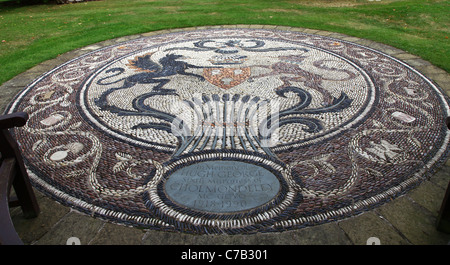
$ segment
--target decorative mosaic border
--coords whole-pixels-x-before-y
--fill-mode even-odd
[[[228,233],[232,234],[239,233],[279,231],[327,222],[351,216],[373,208],[387,201],[404,193],[418,185],[429,175],[444,162],[448,156],[448,143],[450,139],[450,134],[445,128],[444,122],[440,134],[436,139],[445,144],[431,157],[427,157],[427,164],[417,166],[410,170],[412,177],[395,183],[388,189],[383,192],[334,210],[317,209],[306,216],[299,216],[295,218],[286,218],[290,213],[294,217],[295,208],[301,203],[303,196],[295,198],[286,189],[281,193],[279,199],[275,199],[274,205],[282,205],[283,209],[274,207],[274,211],[270,212],[270,207],[260,207],[251,213],[227,215],[231,219],[218,226],[215,222],[221,219],[225,220],[223,216],[218,214],[208,215],[204,222],[191,216],[200,213],[188,211],[191,217],[183,217],[183,212],[169,213],[170,208],[183,211],[179,206],[170,203],[169,199],[165,198],[161,182],[147,185],[151,191],[144,194],[145,205],[151,209],[151,214],[137,215],[133,212],[115,211],[114,207],[107,206],[99,207],[64,192],[64,187],[56,188],[59,184],[50,180],[45,181],[45,174],[35,173],[40,171],[25,157],[29,168],[29,172],[35,185],[42,190],[64,204],[73,207],[82,212],[123,224],[155,229],[180,230],[185,232],[200,233]],[[330,41],[337,41],[362,48],[385,57],[403,66],[426,82],[435,92],[443,103],[441,111],[450,114],[448,97],[443,94],[440,88],[416,70],[405,63],[390,56],[370,48],[337,39],[326,37]],[[12,112],[18,110],[15,102],[19,102],[26,93],[44,78],[59,69],[80,59],[85,58],[101,50],[97,50],[72,60],[48,72],[32,83],[23,92],[18,95],[14,101],[8,108]],[[152,201],[152,195],[161,198],[163,202],[167,201],[166,210],[158,211],[153,206],[158,199]],[[295,180],[288,177],[278,177],[281,181],[292,181],[290,187],[296,187]],[[297,190],[308,196],[317,196],[301,187]],[[176,168],[163,170],[165,173],[160,175],[162,180],[169,176],[168,170],[176,171]],[[322,158],[316,158],[308,163],[322,162],[325,166],[328,162]],[[292,208],[281,216],[276,216],[275,211],[284,211],[288,206]],[[358,144],[358,139],[350,143],[356,151]],[[380,133],[383,129],[372,129],[372,133]],[[165,166],[174,164],[182,162],[166,162]],[[285,149],[276,149],[276,153],[283,153]],[[286,205],[279,202],[288,197]],[[117,47],[134,41],[114,45]],[[235,155],[230,155],[230,159],[237,159]],[[211,156],[220,155],[212,151]],[[238,220],[244,216],[246,221]],[[287,150],[294,150],[296,147],[291,147]],[[186,223],[187,218],[194,219]],[[267,213],[270,217],[262,217]],[[101,49],[106,50],[112,46]],[[254,222],[248,220],[255,218]],[[287,187],[285,182],[282,186]],[[364,136],[362,133],[359,139]],[[211,157],[205,160],[212,160]],[[187,164],[192,163],[186,160]],[[338,134],[334,138],[342,135]],[[310,36],[315,35],[303,34]]]

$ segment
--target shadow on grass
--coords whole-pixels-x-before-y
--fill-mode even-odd
[[[103,1],[101,0],[75,0],[72,2],[68,0],[0,0],[0,8],[5,7],[13,8],[34,5],[47,5],[68,4],[72,4],[85,2],[94,1]]]
[[[0,0],[0,8],[4,8],[2,7],[9,8],[16,8],[20,7],[33,5],[52,4],[57,4],[57,1],[55,0],[44,1],[38,0]]]

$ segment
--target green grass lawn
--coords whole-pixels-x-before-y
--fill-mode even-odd
[[[293,26],[338,32],[387,44],[417,55],[450,73],[449,51],[450,21],[450,1],[436,0],[383,0],[379,1],[359,0],[279,0],[275,1],[261,0],[106,0],[64,5],[49,4],[45,5],[22,6],[12,5],[10,1],[0,0],[0,84],[41,62],[53,58],[65,52],[94,43],[117,37],[163,29],[209,25],[236,24],[260,24]]]

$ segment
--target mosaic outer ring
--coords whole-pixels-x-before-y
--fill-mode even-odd
[[[240,29],[210,29],[164,34],[135,40],[104,48],[76,58],[39,77],[14,99],[6,112],[25,111],[31,114],[26,127],[14,131],[24,154],[24,158],[35,186],[58,201],[93,216],[128,225],[165,230],[175,230],[192,233],[239,233],[279,231],[323,223],[355,215],[373,208],[402,194],[419,184],[447,158],[450,134],[443,121],[450,114],[448,97],[431,81],[407,64],[380,52],[357,44],[327,37],[288,31]],[[92,121],[88,122],[78,106],[73,106],[79,90],[97,69],[116,60],[117,56],[128,56],[137,49],[144,49],[153,44],[197,34],[204,37],[227,33],[231,40],[241,38],[239,34],[258,34],[260,40],[265,40],[263,35],[270,35],[306,46],[338,55],[363,69],[379,91],[369,116],[351,128],[325,140],[303,145],[274,148],[263,154],[263,148],[252,152],[244,150],[204,150],[203,154],[240,154],[244,156],[254,155],[277,161],[287,173],[283,177],[282,185],[292,193],[289,205],[270,216],[249,224],[240,221],[265,211],[261,208],[243,212],[240,216],[230,216],[235,225],[220,228],[213,223],[224,216],[176,207],[192,219],[187,221],[149,205],[149,190],[161,188],[157,181],[157,172],[177,160],[198,157],[200,153],[186,153],[174,158],[172,152],[146,148],[111,136],[92,128]],[[305,95],[322,85],[322,80],[310,86],[299,78],[280,89],[295,87]],[[313,118],[299,117],[320,108],[313,100],[312,106],[297,117],[313,123]],[[163,205],[173,207],[171,200],[159,193],[158,197]],[[336,105],[337,95],[324,109]],[[239,49],[258,47],[258,42]],[[293,70],[296,63],[287,62]],[[205,42],[200,47],[212,48]],[[281,202],[274,202],[273,207],[279,206]],[[219,101],[225,106],[229,100]],[[302,74],[315,74],[310,70]],[[252,159],[251,164],[262,160]],[[161,173],[162,179],[170,177]],[[202,217],[209,222],[199,222]],[[222,84],[221,89],[230,89]],[[117,175],[108,178],[112,172]]]

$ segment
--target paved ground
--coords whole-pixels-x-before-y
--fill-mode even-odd
[[[296,244],[326,244],[365,244],[370,237],[377,237],[383,245],[409,245],[450,244],[450,235],[437,231],[435,227],[437,217],[450,177],[450,160],[443,167],[443,168],[427,181],[407,194],[366,213],[340,221],[288,232],[230,236],[226,235],[211,236],[207,235],[196,236],[192,235],[139,229],[113,224],[81,214],[67,207],[62,206],[36,191],[41,210],[40,216],[34,219],[28,220],[22,217],[20,209],[16,208],[11,210],[12,218],[18,232],[25,244],[38,245],[64,245],[70,237],[78,237],[82,245],[126,244],[163,245],[172,244],[199,245],[210,244],[250,244],[254,245],[265,244],[283,244],[287,245]],[[253,25],[238,25],[233,27],[272,28],[304,32],[333,37],[353,42],[379,50],[411,65],[436,83],[450,95],[450,76],[447,72],[432,65],[427,61],[398,49],[371,41],[330,32],[299,28]],[[96,49],[143,36],[179,31],[177,30],[166,30],[110,40],[72,51],[45,62],[21,74],[0,86],[0,108],[3,110],[13,97],[36,77],[69,60]]]

